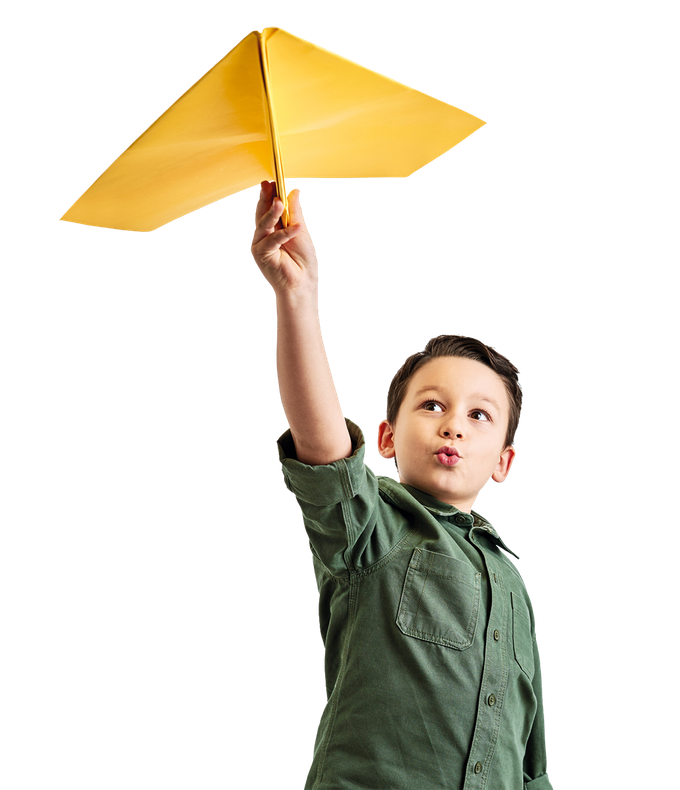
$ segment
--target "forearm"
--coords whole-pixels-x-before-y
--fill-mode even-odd
[[[316,291],[303,292],[292,290],[277,293],[277,366],[281,399],[295,445],[298,461],[309,464],[326,464],[351,455],[351,442],[336,392],[323,343],[318,314]]]

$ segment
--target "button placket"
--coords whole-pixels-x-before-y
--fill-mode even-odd
[[[501,640],[500,636],[507,631],[508,607],[502,570],[475,540],[472,534],[471,538],[482,555],[489,579],[490,603],[481,687],[474,733],[470,754],[464,790],[486,790],[490,768],[497,745],[501,726],[502,705],[509,674],[506,640]]]

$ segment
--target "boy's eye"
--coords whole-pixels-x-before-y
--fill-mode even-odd
[[[470,412],[470,416],[474,419],[480,421],[490,421],[490,416],[484,411],[476,409]]]
[[[428,401],[423,404],[422,408],[426,409],[424,410],[434,411],[434,412],[443,410],[441,404],[435,401]]]

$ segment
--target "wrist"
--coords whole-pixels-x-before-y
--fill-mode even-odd
[[[276,290],[276,301],[278,310],[286,312],[291,311],[296,312],[313,310],[315,313],[318,312],[318,291],[315,284],[306,287],[288,288]]]

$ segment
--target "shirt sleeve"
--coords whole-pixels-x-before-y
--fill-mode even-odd
[[[394,512],[381,500],[378,480],[364,464],[365,441],[361,430],[347,419],[353,452],[350,456],[325,465],[307,465],[297,460],[290,430],[283,434],[278,441],[280,459],[287,488],[295,495],[300,506],[313,553],[333,576],[342,576],[371,564],[379,559],[409,530],[406,518]]]

